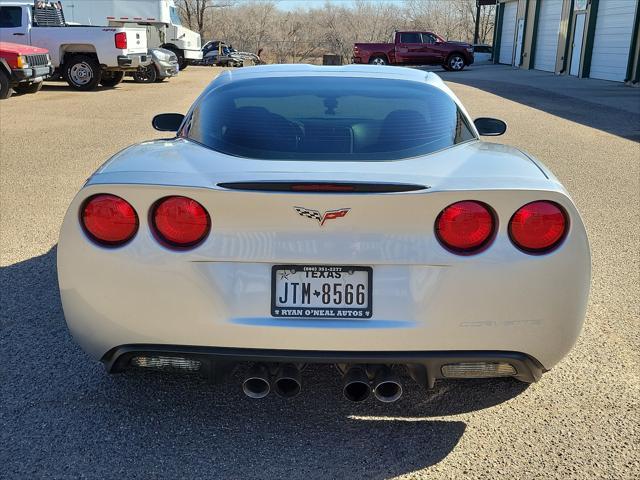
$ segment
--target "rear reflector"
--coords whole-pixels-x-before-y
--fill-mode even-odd
[[[130,364],[131,366],[138,367],[165,370],[198,371],[201,367],[201,361],[193,360],[182,357],[152,356],[136,356],[131,359]]]
[[[200,243],[207,235],[210,229],[210,219],[209,215],[203,206],[195,200],[181,196],[171,196],[159,200],[152,210],[152,220],[153,228],[158,237],[169,246],[183,248],[192,247]]]
[[[493,236],[495,226],[494,217],[488,206],[480,202],[474,201],[461,201],[448,206],[441,212],[436,220],[435,229],[436,235],[439,240],[447,249],[459,254],[467,254],[476,253],[486,246]]]
[[[515,367],[509,363],[497,362],[466,362],[462,363],[454,363],[441,366],[441,372],[444,377],[451,378],[477,378],[498,377],[513,376],[517,374]]]
[[[559,245],[566,235],[567,217],[565,211],[557,204],[547,201],[536,201],[523,206],[514,214],[509,223],[509,234],[512,241],[517,247],[528,253],[547,253]]]
[[[109,194],[99,194],[91,197],[85,202],[81,211],[81,224],[86,234],[97,243],[106,246],[120,246],[132,239],[138,229],[138,217],[133,207],[125,200],[117,196]]]

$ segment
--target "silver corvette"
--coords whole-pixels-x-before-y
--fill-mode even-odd
[[[154,128],[177,133],[175,137],[138,144],[117,153],[92,175],[69,207],[60,235],[58,253],[59,283],[66,321],[77,342],[109,371],[156,369],[199,373],[217,380],[238,368],[245,394],[258,399],[273,391],[288,398],[299,393],[306,364],[334,364],[342,376],[344,395],[357,402],[371,395],[387,403],[401,397],[405,372],[425,388],[445,379],[507,377],[534,383],[570,350],[582,328],[590,285],[590,251],[582,220],[565,188],[541,162],[512,147],[479,141],[479,135],[500,135],[507,127],[502,121],[486,118],[471,120],[459,101],[436,74],[395,67],[279,65],[224,72],[209,85],[186,114],[162,114],[153,119]]]

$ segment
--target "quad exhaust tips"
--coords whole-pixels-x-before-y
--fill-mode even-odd
[[[344,375],[343,380],[343,395],[349,400],[355,402],[360,402],[366,400],[369,396],[371,392],[371,387],[367,373],[364,367],[359,366],[355,366],[348,369]]]
[[[257,399],[266,397],[270,392],[272,388],[271,375],[268,367],[264,364],[255,364],[248,372],[242,384],[243,391],[248,397]],[[278,368],[273,381],[273,389],[275,393],[284,398],[292,398],[298,395],[301,390],[301,376],[300,371],[294,364],[284,364]]]
[[[372,392],[379,401],[389,403],[397,401],[403,394],[402,385],[398,377],[391,368],[383,365],[368,366],[356,365],[347,369],[343,376],[343,394],[345,398],[353,402],[361,402],[369,398]],[[278,367],[273,377],[267,365],[258,362],[250,368],[242,384],[243,391],[248,397],[256,399],[267,397],[272,388],[278,396],[285,398],[293,398],[301,392],[301,375],[300,370],[295,364],[283,364]]]
[[[398,378],[390,368],[383,366],[377,369],[374,376],[373,385],[373,391],[376,398],[380,401],[386,403],[396,402],[402,395],[403,391],[402,386]]]
[[[300,371],[294,364],[284,364],[277,371],[274,383],[274,391],[280,396],[284,398],[292,398],[298,395],[301,390],[301,376]]]
[[[269,371],[265,364],[256,364],[249,370],[245,379],[242,385],[243,391],[248,397],[257,399],[266,397],[269,393],[271,389],[269,378]]]

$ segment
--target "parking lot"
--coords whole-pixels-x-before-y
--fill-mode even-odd
[[[130,373],[108,377],[101,364],[90,361],[68,334],[61,308],[56,279],[56,246],[60,225],[67,206],[88,176],[113,153],[135,142],[164,136],[150,127],[151,117],[160,112],[184,112],[219,69],[193,66],[166,83],[146,85],[126,81],[114,88],[79,94],[62,82],[48,83],[37,95],[15,96],[0,103],[0,446],[0,477],[7,478],[390,478],[636,478],[640,467],[640,300],[640,114],[628,106],[640,101],[640,89],[615,85],[622,90],[605,95],[573,95],[547,89],[537,80],[518,89],[507,71],[498,82],[485,77],[481,68],[444,76],[472,115],[503,118],[510,127],[500,141],[527,150],[549,166],[571,193],[585,221],[592,249],[592,288],[584,331],[575,347],[562,362],[533,386],[507,380],[441,382],[429,393],[408,382],[404,397],[393,405],[370,401],[355,405],[341,398],[339,376],[327,367],[305,372],[302,395],[288,402],[273,395],[259,401],[245,398],[236,380],[217,387],[195,377]]]

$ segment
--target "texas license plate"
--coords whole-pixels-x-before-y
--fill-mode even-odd
[[[360,266],[281,265],[274,265],[272,271],[271,315],[277,317],[320,318],[370,318],[372,314],[372,268]]]

